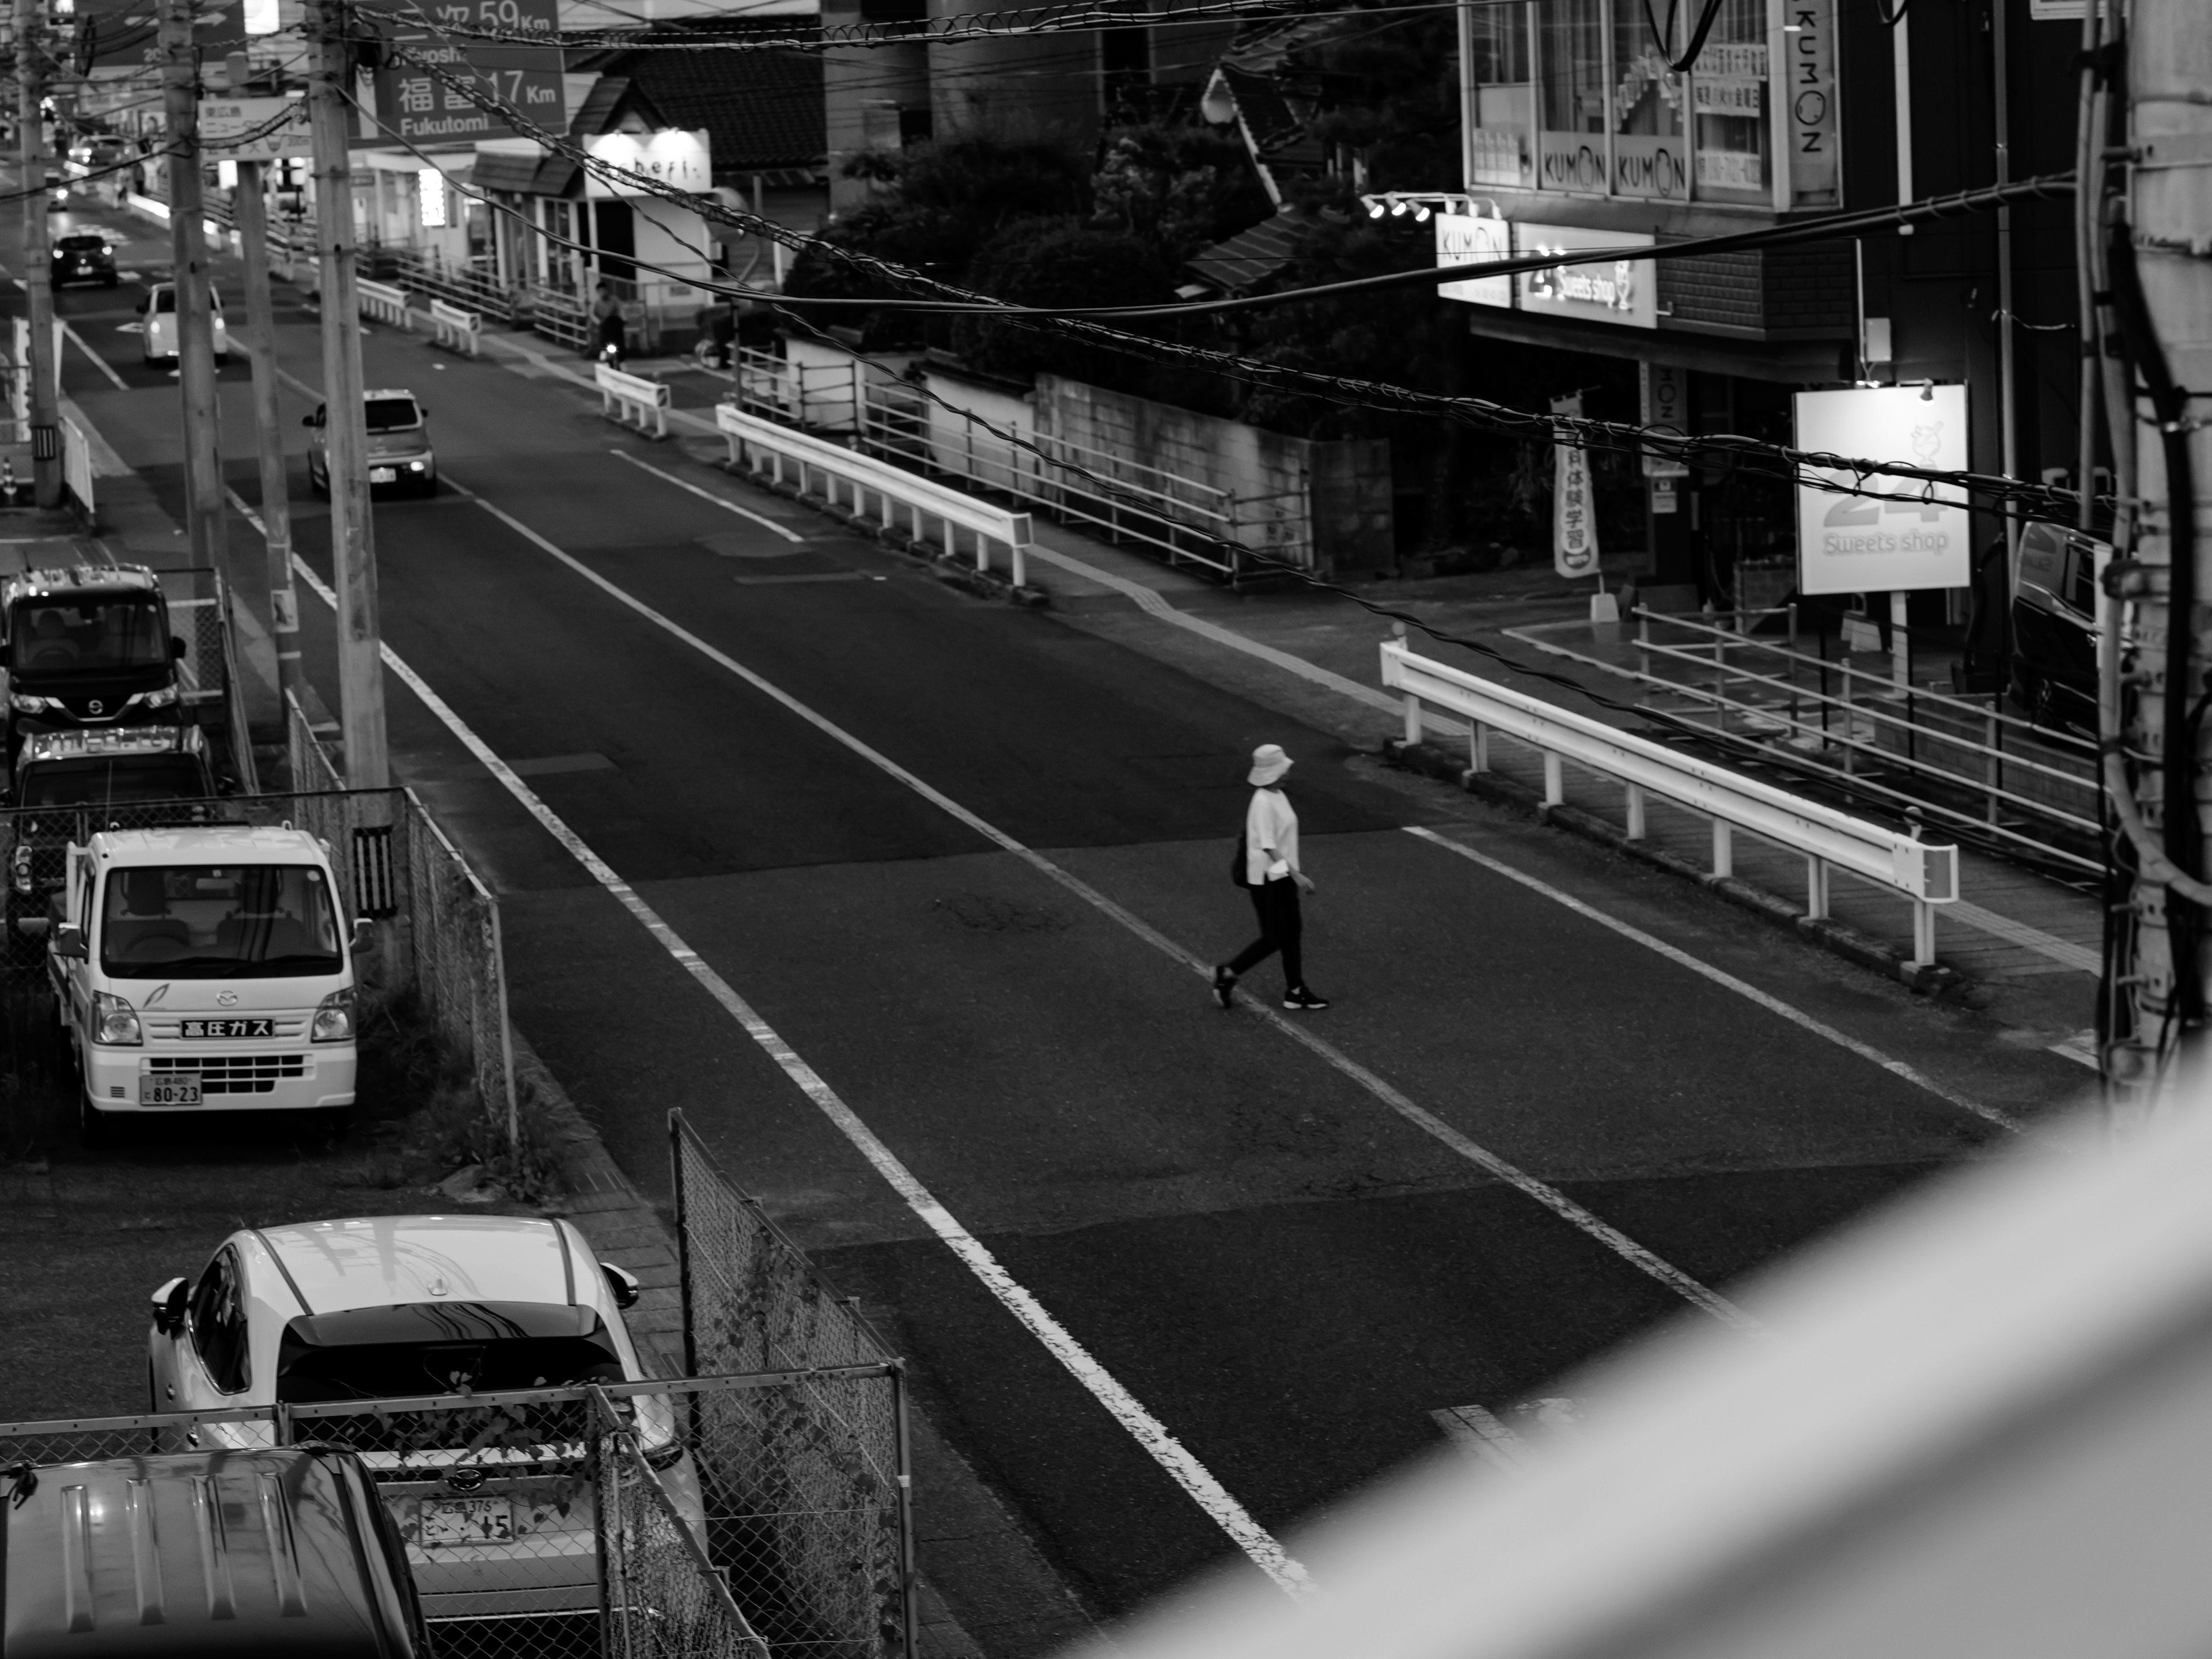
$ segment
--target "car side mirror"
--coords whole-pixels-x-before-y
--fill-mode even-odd
[[[74,960],[88,960],[88,951],[80,924],[63,923],[54,930],[50,943],[50,950],[54,956]]]
[[[349,950],[357,952],[372,948],[377,941],[377,927],[374,919],[366,916],[360,916],[354,919],[349,937]]]
[[[186,643],[179,637],[173,636],[170,641],[170,653],[173,660],[181,660],[189,653]]]
[[[603,1261],[599,1265],[607,1280],[617,1309],[627,1310],[635,1306],[641,1294],[641,1285],[635,1276],[620,1267]]]
[[[153,1326],[158,1334],[174,1334],[183,1328],[186,1308],[188,1280],[180,1276],[164,1282],[153,1291],[150,1297]]]

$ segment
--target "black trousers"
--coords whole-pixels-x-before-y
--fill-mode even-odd
[[[1299,889],[1294,878],[1287,876],[1248,890],[1259,922],[1261,936],[1226,964],[1231,973],[1240,977],[1274,952],[1280,951],[1286,991],[1304,986],[1301,954],[1302,921]]]

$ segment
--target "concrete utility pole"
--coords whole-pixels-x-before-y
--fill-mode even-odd
[[[227,519],[220,456],[220,422],[213,349],[213,294],[205,234],[192,0],[161,0],[159,23],[168,148],[167,165],[185,462],[186,530],[193,563],[211,566],[228,578]]]
[[[2137,598],[2136,651],[2126,748],[2139,757],[2167,757],[2172,733],[2179,763],[2161,768],[2137,762],[2142,817],[2174,867],[2197,883],[2212,866],[2208,847],[2208,723],[2201,716],[2212,641],[2203,630],[2212,590],[2212,428],[2203,423],[2203,388],[2212,388],[2212,268],[2199,251],[2212,242],[2212,108],[2203,90],[2212,84],[2212,10],[2200,0],[2136,0],[2125,10],[2104,0],[2104,11],[2125,17],[2130,177],[2124,246],[2115,240],[2108,278],[2140,393],[2123,383],[2108,411],[2121,464],[2133,449],[2133,476],[2120,475],[2117,489],[2137,526],[2129,586]],[[2130,966],[2138,1044],[2155,1045],[2162,1033],[2183,1040],[2203,1023],[2206,984],[2212,980],[2212,905],[2192,902],[2167,882],[2143,879],[2134,892],[2137,945]]]
[[[283,441],[267,244],[263,162],[240,161],[234,210],[242,244],[253,396],[271,620],[280,694],[303,698],[295,590],[293,583],[288,477]]]
[[[14,16],[17,61],[19,137],[24,195],[21,198],[27,322],[28,419],[32,432],[33,501],[42,509],[59,505],[62,486],[58,434],[58,385],[50,261],[49,199],[45,186],[46,159],[42,108],[45,93],[44,0],[15,0]]]
[[[306,21],[313,55],[309,94],[320,272],[320,301],[326,422],[325,436],[337,605],[337,645],[346,779],[352,788],[383,788],[390,781],[381,672],[376,571],[367,466],[367,441],[349,154],[351,64],[343,35],[343,0],[308,0]]]

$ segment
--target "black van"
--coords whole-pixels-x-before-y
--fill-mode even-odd
[[[2039,722],[2070,727],[2093,737],[2097,730],[2099,625],[2097,582],[2102,563],[2111,556],[2109,545],[2047,522],[2032,522],[2022,527],[2013,606],[2012,694]]]
[[[344,1450],[289,1448],[206,1450],[0,1471],[0,1659],[428,1659],[429,1644],[397,1528],[359,1460]]]

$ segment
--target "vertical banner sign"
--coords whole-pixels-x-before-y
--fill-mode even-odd
[[[1553,514],[1555,571],[1561,576],[1572,579],[1599,574],[1599,551],[1593,492],[1587,453],[1580,447],[1556,442]],[[1580,393],[1552,401],[1553,414],[1579,416],[1583,410]]]
[[[1642,424],[1685,434],[1688,432],[1687,371],[1677,365],[1645,362],[1640,364]],[[1688,468],[1674,457],[1646,452],[1642,458],[1642,470],[1647,478],[1678,478],[1686,476]]]
[[[1955,486],[1917,483],[1907,478],[1874,478],[1865,487],[1902,501],[1798,487],[1799,590],[1811,595],[1966,586],[1972,580],[1970,520],[1966,495]],[[1857,388],[1794,394],[1797,447],[1855,460],[1896,462],[1930,470],[1965,470],[1968,456],[1966,387],[1951,386]],[[1847,487],[1860,482],[1849,471],[1814,469],[1819,475]]]
[[[1784,0],[1783,99],[1788,146],[1788,176],[1792,208],[1832,207],[1840,205],[1837,122],[1838,102],[1834,0]]]
[[[394,137],[420,144],[523,137],[513,125],[471,100],[453,81],[471,82],[478,94],[513,108],[542,129],[565,134],[568,125],[558,29],[558,0],[434,0],[422,9],[428,25],[409,20],[389,26],[392,42],[436,65],[445,80],[414,63],[392,64],[376,70],[374,99],[378,130],[356,141],[364,146],[388,145]],[[544,39],[545,46],[485,41],[438,31],[458,27]]]

